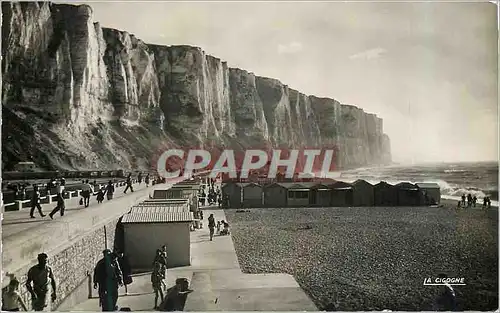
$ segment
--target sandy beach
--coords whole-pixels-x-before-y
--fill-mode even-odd
[[[495,310],[498,306],[498,211],[494,208],[484,210],[479,207],[457,210],[455,201],[443,201],[443,207],[380,207],[346,208],[252,209],[246,212],[225,211],[232,228],[232,234],[240,264],[246,273],[277,273],[282,272],[292,274],[321,310],[430,310],[440,287],[423,285],[424,279],[444,272],[450,277],[465,277],[466,286],[456,286],[459,310]]]

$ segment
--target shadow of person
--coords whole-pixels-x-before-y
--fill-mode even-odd
[[[189,284],[187,278],[178,278],[176,281],[176,285],[167,289],[166,295],[159,307],[159,311],[183,311],[186,301],[188,294],[192,291],[188,289]]]

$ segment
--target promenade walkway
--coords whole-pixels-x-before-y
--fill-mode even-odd
[[[168,287],[173,287],[177,278],[188,278],[194,292],[188,296],[185,311],[252,311],[256,310],[277,311],[316,311],[317,309],[292,276],[285,274],[245,274],[241,272],[234,246],[231,236],[216,236],[213,241],[209,241],[209,231],[206,225],[208,216],[213,213],[216,220],[225,220],[226,218],[223,210],[208,207],[204,212],[204,228],[191,232],[191,266],[168,269],[167,278]],[[134,281],[128,288],[129,295],[125,295],[124,287],[120,288],[119,307],[130,307],[132,311],[151,311],[154,307],[154,297],[150,280],[150,273],[134,275]],[[95,292],[92,298],[71,309],[75,311],[99,311],[97,293]]]
[[[23,208],[18,211],[9,211],[3,213],[2,224],[2,239],[5,246],[5,241],[8,241],[12,237],[20,236],[25,233],[53,222],[48,215],[55,207],[57,203],[53,202],[49,204],[42,204],[42,209],[45,215],[42,219],[35,208],[35,214],[36,218],[30,218],[29,214],[30,212],[30,207]],[[86,209],[83,205],[79,205],[80,197],[74,197],[70,199],[66,199],[65,217],[61,217],[59,213],[54,216],[54,220],[61,219],[78,211]],[[115,189],[114,199],[109,201],[111,201],[124,195],[125,186],[120,186]],[[91,196],[89,208],[99,205],[98,204],[95,196]],[[133,185],[134,190],[140,190],[145,188],[145,183]],[[104,202],[108,201],[105,196]],[[130,190],[126,193],[129,194]]]

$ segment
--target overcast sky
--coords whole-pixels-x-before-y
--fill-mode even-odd
[[[384,130],[391,138],[393,159],[397,162],[416,162],[497,160],[498,141],[497,100],[497,32],[496,5],[489,3],[396,3],[355,2],[345,3],[223,2],[216,3],[136,2],[93,2],[94,17],[102,26],[125,30],[150,43],[170,45],[185,44],[200,46],[208,53],[227,61],[229,66],[242,68],[261,76],[277,78],[291,87],[307,94],[334,98],[342,103],[355,105],[384,119]]]

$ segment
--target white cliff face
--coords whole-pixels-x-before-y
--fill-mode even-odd
[[[114,109],[113,116],[133,123],[142,121],[147,122],[155,122],[158,124],[164,116],[155,116],[160,114],[159,105],[161,92],[160,91],[156,68],[155,57],[147,45],[128,33],[106,28],[103,31],[105,52],[103,59],[107,72],[107,76],[110,82],[110,87],[108,101],[113,104]]]
[[[45,129],[52,136],[35,139],[39,145],[51,146],[40,152],[49,156],[55,149],[61,153],[42,159],[43,163],[69,164],[73,167],[130,167],[132,155],[144,158],[143,164],[147,164],[148,155],[161,145],[198,145],[210,142],[221,145],[256,146],[269,145],[285,145],[290,148],[329,145],[338,145],[337,164],[343,167],[362,166],[387,162],[390,158],[390,141],[383,133],[382,120],[353,106],[342,105],[336,100],[304,95],[274,79],[259,77],[244,70],[229,68],[225,62],[208,55],[200,48],[188,46],[168,46],[148,45],[127,32],[103,28],[92,20],[92,9],[86,5],[79,6],[44,3],[1,3],[4,16],[2,28],[3,78],[3,104],[16,115],[24,117],[23,108],[49,114],[33,116],[38,122],[32,128],[41,132]],[[6,158],[25,158],[14,143],[6,148]]]
[[[262,142],[270,140],[267,124],[264,113],[264,106],[259,96],[256,85],[256,78],[254,74],[243,70],[231,68],[229,71],[230,99],[231,108],[236,126],[236,136],[246,141],[251,145],[257,145]]]
[[[216,140],[223,135],[234,136],[235,132],[235,124],[231,117],[231,111],[229,95],[229,77],[227,64],[219,59],[206,55],[200,48],[187,46],[175,46],[171,47],[153,46],[152,48],[155,54],[157,73],[159,80],[159,88],[161,92],[161,107],[165,115],[165,127],[178,136],[193,143],[199,144],[209,140]]]

